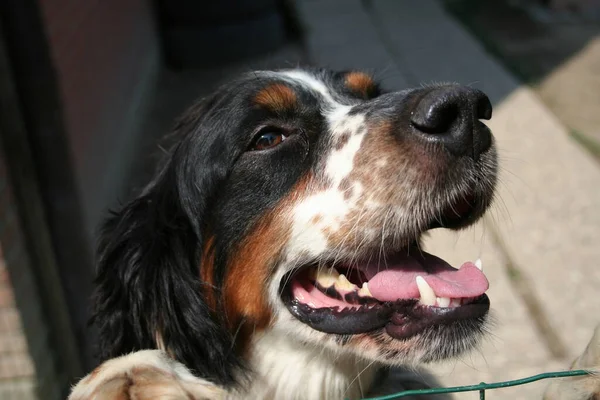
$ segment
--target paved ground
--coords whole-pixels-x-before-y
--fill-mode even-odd
[[[559,118],[576,138],[581,139],[590,150],[600,157],[600,115],[597,111],[600,106],[600,2],[596,0],[587,1],[589,10],[577,12],[570,12],[534,7],[513,7],[506,1],[483,2],[475,0],[446,0],[457,17],[493,52],[497,59],[502,60],[517,76],[530,85],[543,101]]]
[[[600,157],[600,113],[597,112],[600,106],[600,25],[598,29],[599,35],[589,40],[584,47],[563,64],[556,68],[537,84],[534,88],[544,102],[572,131],[571,133],[582,139],[587,140],[584,144],[588,146],[593,153]]]
[[[497,138],[502,169],[498,199],[491,213],[478,226],[459,234],[437,230],[426,243],[428,248],[456,264],[481,257],[492,286],[489,293],[495,318],[490,337],[480,350],[457,361],[431,368],[445,386],[511,379],[568,366],[571,358],[584,348],[600,318],[596,311],[600,306],[596,288],[600,286],[599,247],[600,229],[600,168],[582,148],[572,140],[566,128],[532,90],[524,86],[488,55],[479,43],[434,0],[298,0],[298,11],[305,33],[305,50],[291,47],[262,59],[229,68],[164,75],[146,127],[148,146],[154,146],[154,138],[165,131],[173,117],[194,97],[206,92],[232,74],[255,67],[295,65],[299,60],[336,68],[361,68],[375,72],[389,88],[400,88],[435,81],[455,81],[483,89],[490,97],[496,109],[490,124]],[[519,388],[488,392],[487,399],[539,399],[544,387],[543,383]],[[138,177],[148,170],[148,164],[140,164],[134,175]],[[475,398],[476,394],[462,394],[455,398]]]
[[[0,247],[0,399],[35,400],[35,388],[36,378],[32,361],[30,357],[19,313],[18,313],[4,260],[4,255]]]

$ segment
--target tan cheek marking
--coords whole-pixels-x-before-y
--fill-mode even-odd
[[[235,330],[242,321],[255,325],[259,329],[266,327],[271,319],[271,313],[267,302],[265,289],[270,273],[269,268],[275,260],[275,258],[281,251],[289,233],[285,226],[276,224],[274,214],[269,214],[259,224],[248,236],[247,240],[241,244],[236,252],[235,257],[228,266],[228,275],[226,279],[223,292],[227,318],[231,328]]]
[[[288,220],[281,217],[289,215],[290,209],[299,198],[305,194],[308,178],[301,180],[279,204],[267,214],[262,216],[260,220],[247,235],[245,240],[238,247],[228,265],[228,271],[223,290],[223,300],[228,324],[233,333],[237,332],[236,342],[243,347],[249,342],[249,338],[255,331],[265,329],[272,321],[272,312],[267,297],[267,287],[277,257],[281,255],[287,243],[291,233],[291,227]]]
[[[295,93],[290,87],[280,83],[276,83],[268,86],[259,91],[253,101],[258,105],[266,108],[272,111],[284,111],[292,109],[297,106],[297,98]]]
[[[345,85],[350,89],[367,97],[369,96],[369,93],[375,89],[375,83],[373,79],[367,74],[363,72],[351,72],[346,75],[345,80]]]

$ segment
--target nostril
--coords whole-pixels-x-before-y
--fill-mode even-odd
[[[438,134],[442,134],[448,131],[459,116],[460,111],[456,102],[452,101],[445,96],[438,97],[428,96],[422,99],[417,108],[411,113],[411,122],[416,128],[425,133]]]
[[[480,153],[489,148],[491,141],[491,136],[488,129],[477,120],[492,118],[492,106],[490,101],[484,93],[476,89],[457,86],[444,86],[422,91],[414,98],[410,118],[410,122],[418,136],[430,143],[438,143],[442,145],[452,154],[456,156],[469,156],[476,160]]]
[[[474,89],[470,89],[449,87],[432,90],[423,97],[419,101],[411,114],[411,122],[415,128],[424,133],[443,134],[449,132],[460,119],[471,119],[473,118],[487,120],[491,119],[492,113],[492,106],[488,97],[481,91]]]
[[[492,116],[492,105],[488,97],[481,93],[482,96],[479,99],[477,103],[477,118],[480,119],[486,120],[490,120]]]

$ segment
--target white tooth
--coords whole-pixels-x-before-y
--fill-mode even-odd
[[[483,271],[482,263],[481,259],[477,259],[474,264],[475,264],[475,265],[479,270]]]
[[[425,305],[430,306],[435,305],[436,297],[434,291],[424,279],[422,276],[417,276],[416,281],[420,294],[420,302]]]
[[[451,299],[447,297],[438,297],[437,300],[437,305],[440,307],[447,307],[450,305]]]
[[[318,281],[321,286],[326,288],[330,287],[334,285],[339,276],[338,271],[334,268],[322,268],[317,270],[316,277],[316,281]]]
[[[459,307],[461,304],[461,300],[458,298],[453,298],[450,303],[450,307]]]
[[[348,281],[345,275],[344,274],[340,274],[335,282],[335,288],[338,290],[342,290],[353,291],[357,289],[358,289],[357,286]]]
[[[362,297],[373,297],[368,287],[368,283],[366,282],[364,282],[361,289],[358,291],[358,295]]]

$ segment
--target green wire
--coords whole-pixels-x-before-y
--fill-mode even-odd
[[[394,394],[383,396],[367,398],[362,400],[390,400],[413,395],[439,394],[446,393],[452,393],[472,391],[480,391],[480,399],[485,399],[485,390],[490,389],[494,389],[521,385],[545,379],[566,377],[587,375],[592,374],[592,372],[583,370],[572,370],[574,371],[552,372],[544,373],[520,379],[494,383],[481,383],[477,385],[460,386],[456,387],[410,390],[401,392]]]

